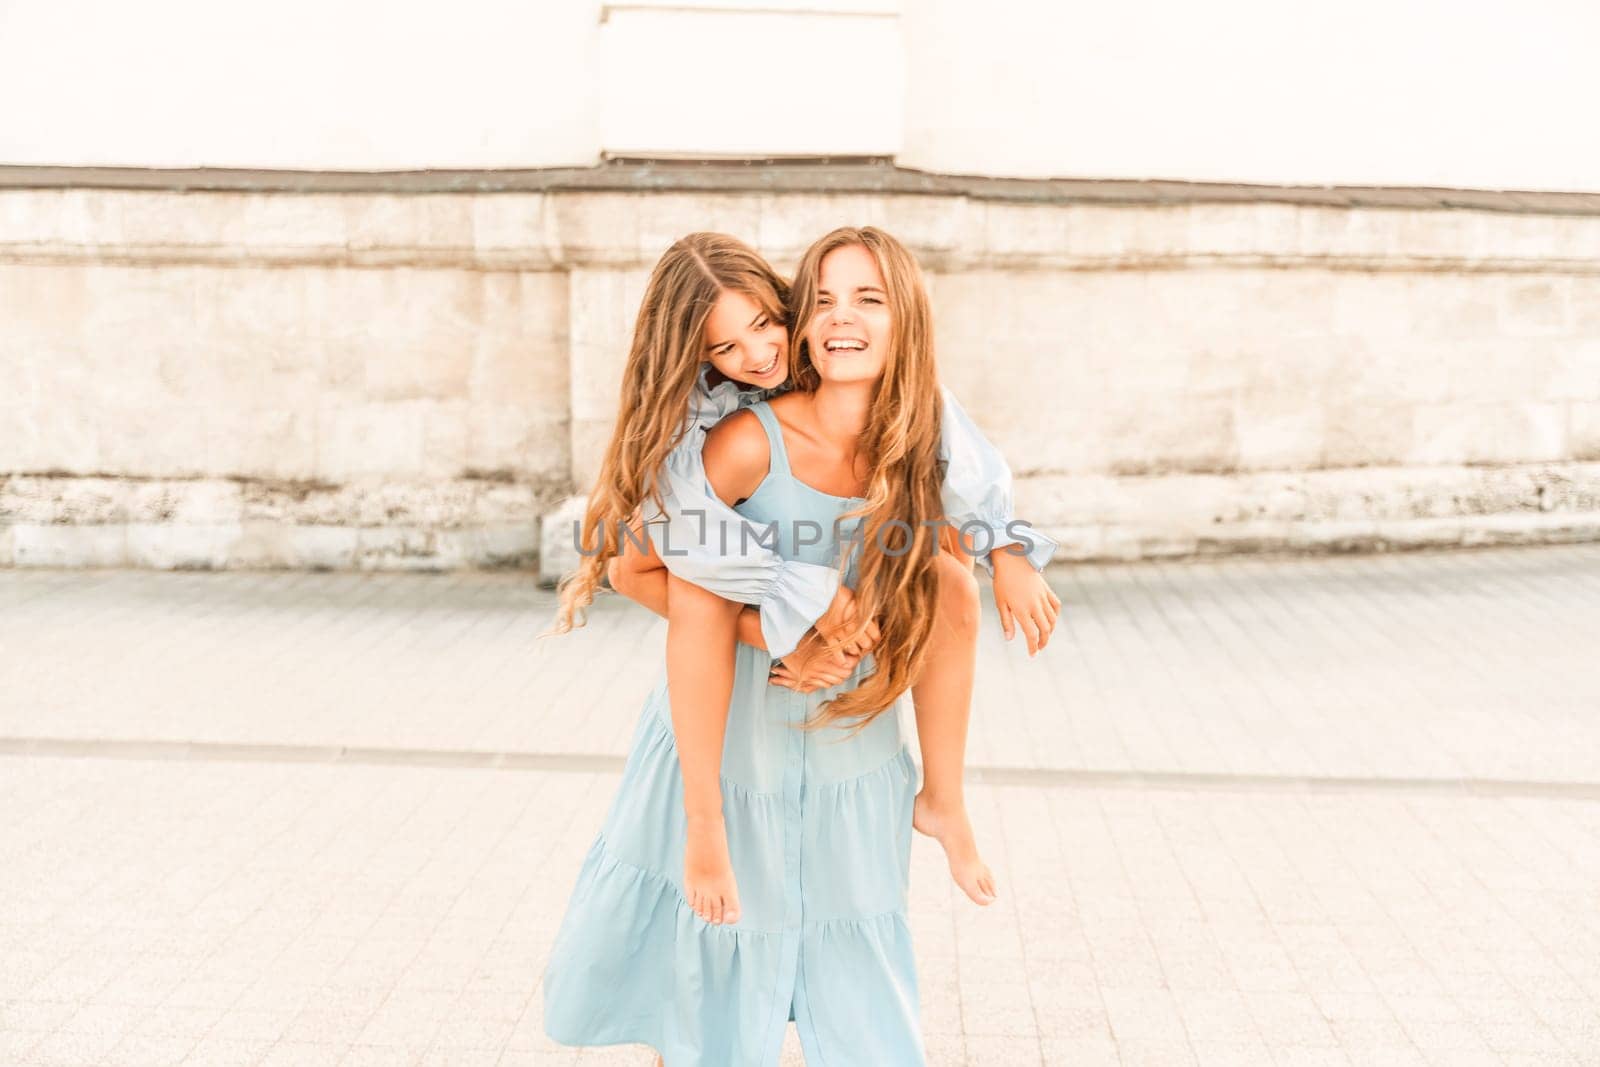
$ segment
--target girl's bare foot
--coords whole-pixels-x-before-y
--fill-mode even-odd
[[[736,884],[730,857],[724,822],[720,814],[713,817],[688,817],[685,849],[684,891],[692,909],[706,922],[717,924],[738,922],[740,912]]]
[[[924,790],[916,794],[913,811],[913,825],[916,830],[937,840],[944,849],[953,879],[976,904],[987,906],[997,898],[994,876],[979,855],[973,831],[964,804],[943,804]]]

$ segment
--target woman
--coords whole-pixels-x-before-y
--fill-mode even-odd
[[[805,254],[796,279],[795,376],[802,390],[731,416],[709,433],[704,452],[706,477],[718,496],[757,524],[777,520],[781,555],[827,564],[857,526],[862,535],[847,572],[866,615],[880,620],[880,642],[843,686],[807,695],[767,684],[768,656],[740,645],[722,772],[730,843],[743,909],[737,924],[709,925],[690,909],[674,879],[686,831],[670,725],[660,690],[645,710],[616,800],[583,868],[545,973],[545,1028],[558,1041],[577,1044],[641,1042],[655,1046],[667,1066],[776,1064],[788,1019],[795,1019],[808,1064],[923,1064],[912,940],[905,913],[915,769],[897,715],[900,698],[926,654],[937,590],[930,524],[942,517],[938,473],[939,404],[926,295],[911,255],[889,236],[871,229],[834,231]],[[793,522],[808,518],[830,532],[842,517],[840,536],[802,545]],[[826,702],[817,731],[798,729]]]

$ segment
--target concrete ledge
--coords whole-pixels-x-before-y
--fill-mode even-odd
[[[964,197],[981,200],[1038,203],[1278,203],[1321,206],[1494,211],[1514,213],[1600,215],[1600,193],[1365,186],[1295,186],[1237,183],[1069,178],[1030,179],[932,173],[899,166],[880,158],[744,161],[617,159],[587,168],[390,171],[307,171],[213,168],[173,168],[0,166],[0,189],[110,189],[316,193],[392,193],[405,194],[592,191],[661,193],[666,192],[882,193]]]
[[[0,187],[0,263],[172,266],[410,267],[483,271],[627,270],[648,268],[675,237],[695,229],[719,229],[749,238],[777,263],[790,263],[820,234],[845,220],[883,225],[907,242],[930,270],[1126,271],[1207,268],[1302,268],[1368,272],[1600,274],[1600,211],[1500,211],[1464,201],[1450,206],[1235,199],[1084,199],[988,200],[951,192],[722,190],[694,192],[597,189],[435,193],[140,189]]]
[[[1062,543],[1057,560],[1122,560],[1279,552],[1341,552],[1504,544],[1557,543],[1600,540],[1600,463],[1324,469],[1208,475],[1179,474],[1141,477],[1043,476],[1018,480],[1016,511]]]
[[[464,481],[422,485],[302,485],[214,479],[145,481],[128,479],[58,476],[16,476],[0,479],[0,566],[128,566],[164,569],[283,568],[386,570],[437,570],[467,567],[533,567],[538,557],[538,516],[557,499],[547,488]]]

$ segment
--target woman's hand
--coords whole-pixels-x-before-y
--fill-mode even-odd
[[[802,639],[796,649],[782,660],[773,664],[769,677],[770,683],[806,693],[842,684],[854,670],[860,659],[860,653],[830,652],[827,639],[815,630],[810,630]]]
[[[880,638],[879,628],[874,620],[868,619],[863,622],[859,617],[852,590],[841,583],[830,606],[816,622],[814,628],[825,640],[839,645],[843,651],[858,657],[872,650]]]
[[[1030,657],[1046,646],[1058,620],[1060,600],[1043,578],[1023,556],[1010,553],[1001,548],[992,552],[990,558],[993,568],[993,591],[1005,638],[1011,641],[1017,628],[1021,628],[1027,641]]]

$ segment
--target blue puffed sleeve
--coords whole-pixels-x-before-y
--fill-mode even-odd
[[[1011,472],[1003,456],[984,436],[946,387],[940,386],[943,398],[940,456],[947,464],[941,493],[946,516],[959,530],[966,525],[965,543],[972,548],[997,550],[1006,545],[1022,545],[1026,550],[1026,557],[1035,570],[1042,570],[1057,549],[1059,543],[1031,526],[1014,520]],[[978,556],[978,561],[992,573],[992,565],[987,554]],[[968,524],[977,523],[989,531],[987,535]]]
[[[660,511],[648,497],[641,510],[657,553],[671,573],[727,600],[759,606],[763,637],[773,660],[790,654],[832,602],[841,577],[835,567],[787,560],[754,537],[741,535],[747,521],[718,497],[706,481],[701,450],[708,430],[725,416],[771,394],[765,391],[741,389],[731,381],[708,387],[705,368],[694,389],[685,426],[659,474]]]

